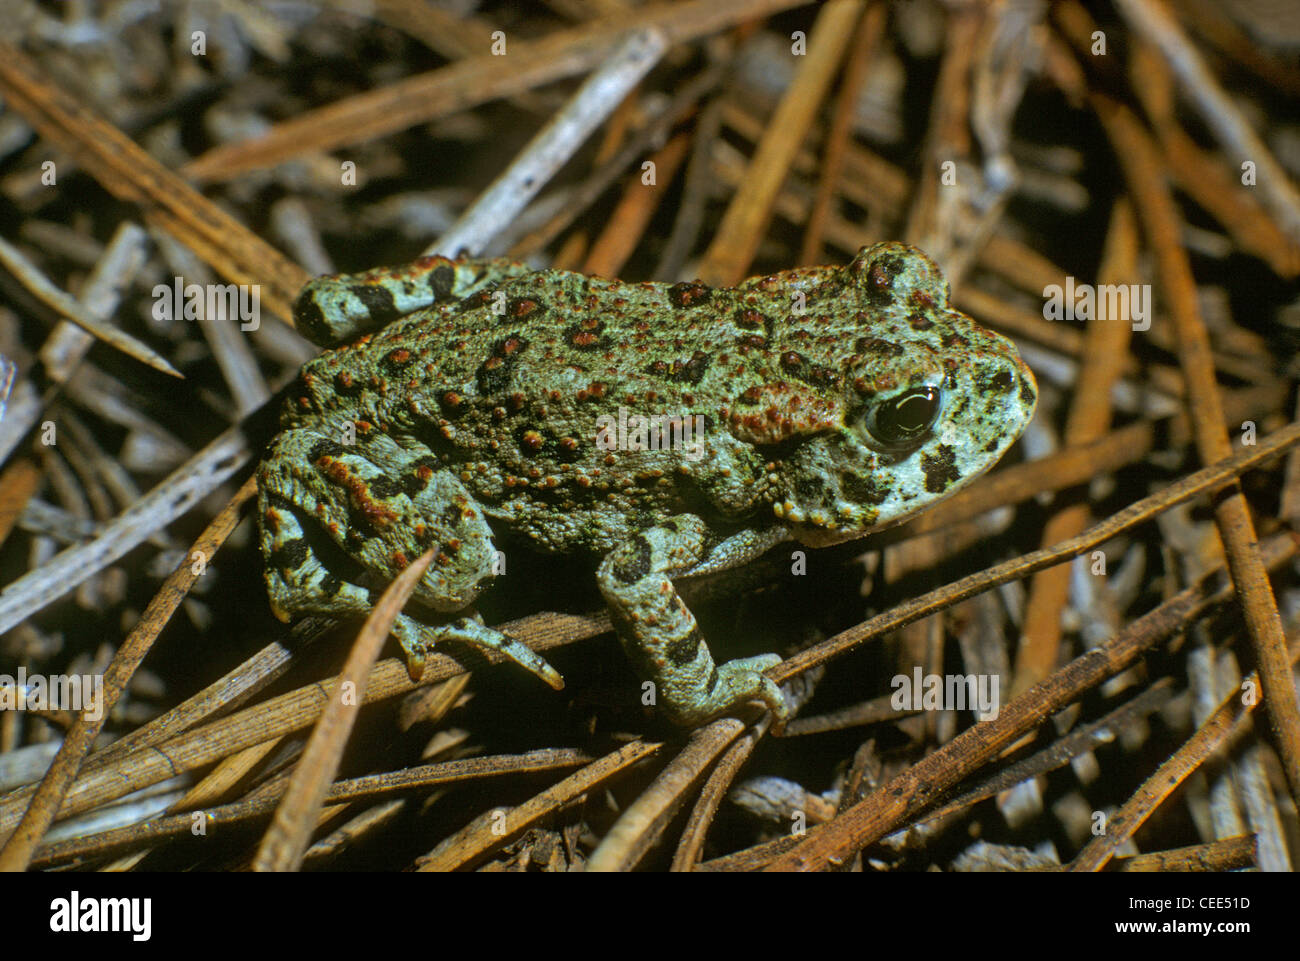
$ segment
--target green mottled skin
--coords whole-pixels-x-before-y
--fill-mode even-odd
[[[587,551],[606,555],[597,578],[638,668],[657,685],[665,714],[689,725],[758,697],[782,715],[783,701],[759,673],[772,656],[715,667],[692,619],[671,588],[671,577],[736,566],[790,536],[814,546],[858,536],[942,498],[996,462],[1029,422],[1035,402],[1034,380],[1009,342],[947,306],[947,285],[929,258],[904,244],[878,244],[843,267],[804,268],[752,279],[728,290],[691,284],[628,284],[501,261],[427,259],[409,267],[313,281],[295,309],[299,327],[323,345],[352,341],[306,364],[259,477],[263,542],[273,605],[283,615],[364,611],[370,594],[431,546],[438,557],[417,591],[415,606],[427,612],[461,612],[491,577],[491,527],[508,528],[546,551]],[[678,450],[601,450],[596,443],[599,416],[617,416],[621,406],[633,414],[704,415],[703,455],[693,461]],[[424,649],[441,638],[497,647],[556,685],[558,676],[518,643],[463,617],[450,627],[427,615],[395,626],[416,672]],[[900,444],[880,441],[887,415],[906,393],[927,392],[933,425]]]

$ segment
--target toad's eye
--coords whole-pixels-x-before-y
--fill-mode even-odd
[[[904,391],[876,405],[867,416],[866,427],[873,438],[884,447],[896,449],[909,447],[918,443],[932,427],[942,407],[942,394],[937,386],[923,386]]]

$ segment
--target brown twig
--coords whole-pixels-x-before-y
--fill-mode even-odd
[[[257,139],[213,148],[183,168],[186,175],[205,181],[229,179],[245,171],[277,165],[309,151],[321,151],[366,141],[465,110],[493,99],[508,96],[594,68],[630,29],[657,28],[666,32],[671,43],[680,43],[719,31],[746,19],[764,17],[807,0],[692,0],[684,3],[659,3],[629,11],[626,15],[554,33],[537,41],[507,40],[506,56],[496,56],[488,49],[474,57],[312,110],[279,124]]]
[[[871,2],[857,25],[840,81],[840,88],[824,147],[817,190],[805,227],[803,244],[798,263],[814,266],[823,262],[823,237],[827,219],[843,169],[847,148],[853,132],[854,112],[870,65],[884,32],[888,10],[883,2]]]
[[[796,76],[771,119],[768,131],[758,146],[748,168],[717,229],[715,240],[701,258],[698,272],[701,279],[710,284],[733,284],[744,277],[763,237],[775,201],[799,147],[826,94],[864,7],[862,0],[830,0],[821,9],[808,41],[808,48]]]
[[[102,701],[94,718],[89,710],[82,713],[67,734],[58,754],[44,776],[22,818],[7,839],[0,856],[0,870],[19,871],[26,869],[37,846],[57,815],[82,763],[116,703],[161,631],[237,523],[243,506],[254,495],[255,483],[251,477],[201,534],[162,589],[149,604],[136,627],[118,649],[104,677]]]
[[[1082,446],[1105,435],[1111,423],[1111,390],[1127,352],[1131,331],[1131,317],[1090,318],[1086,331],[1082,362],[1073,395],[1063,441],[1066,447]],[[1055,668],[1059,654],[1061,634],[1061,613],[1068,595],[1069,567],[1061,566],[1038,572],[1031,581],[1016,662],[1012,690],[1012,697],[1035,684]],[[1114,209],[1098,283],[1103,285],[1135,282],[1137,271],[1137,233],[1131,205],[1122,200]],[[1062,507],[1045,524],[1041,542],[1045,547],[1076,535],[1086,528],[1090,513],[1086,502]]]
[[[675,852],[671,869],[675,871],[690,871],[698,861],[706,839],[707,832],[730,786],[766,732],[771,721],[765,717],[728,747],[705,781],[693,806]]]
[[[1108,869],[1126,872],[1222,872],[1255,866],[1257,841],[1255,835],[1246,835],[1181,848],[1113,859],[1107,865]]]
[[[637,170],[629,181],[605,228],[593,244],[584,264],[582,272],[597,276],[616,277],[641,240],[655,211],[663,201],[689,150],[691,134],[684,132],[673,137],[649,159],[655,174],[655,183],[648,185],[642,181],[643,171]]]
[[[367,678],[392,625],[434,558],[435,551],[430,549],[404,569],[385,590],[363,625],[335,685],[335,696],[327,701],[291,777],[271,825],[263,838],[253,862],[254,871],[288,871],[298,869],[321,810],[328,788],[336,773],[360,707],[364,701]]]
[[[521,805],[509,810],[490,810],[465,828],[441,842],[432,852],[417,861],[418,871],[447,871],[465,867],[511,841],[540,819],[572,803],[624,769],[654,755],[664,746],[660,743],[635,742],[624,746],[585,767]]]
[[[658,839],[672,817],[685,801],[687,793],[724,750],[745,731],[745,723],[733,718],[722,718],[694,731],[685,747],[622,815],[601,841],[587,863],[587,870],[598,872],[632,870]]]
[[[1201,316],[1195,283],[1181,239],[1181,223],[1166,185],[1156,149],[1131,109],[1094,89],[1089,99],[1111,142],[1130,187],[1147,240],[1155,251],[1158,271],[1177,334],[1179,357],[1188,382],[1187,402],[1201,459],[1206,463],[1218,462],[1230,452],[1209,339]],[[1254,526],[1245,496],[1238,487],[1221,498],[1215,506],[1216,521],[1243,608],[1251,647],[1259,667],[1265,706],[1293,799],[1300,801],[1300,707],[1287,658],[1285,638],[1273,593],[1258,551]],[[1086,16],[1072,0],[1055,8],[1064,30],[1077,47],[1088,48],[1082,36]]]
[[[222,276],[236,284],[263,284],[262,303],[271,313],[287,321],[294,297],[308,279],[308,274],[160,164],[124,134],[64,90],[47,80],[33,61],[11,44],[0,43],[0,90],[8,106],[20,114],[45,137],[81,159],[105,189],[121,200],[141,205],[166,231],[184,240]]]
[[[766,870],[824,870],[843,862],[856,851],[886,835],[931,806],[940,795],[1083,693],[1132,664],[1142,653],[1187,626],[1210,607],[1231,598],[1230,588],[1210,590],[1214,575],[1209,575],[1126,627],[1115,638],[1074,660],[1004,707],[997,718],[973,726],[890,781],[839,817],[809,833],[808,838],[770,860]],[[1298,545],[1288,536],[1269,543],[1269,561],[1281,564],[1294,555]]]

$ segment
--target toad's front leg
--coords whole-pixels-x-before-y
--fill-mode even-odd
[[[607,555],[596,575],[626,650],[641,676],[655,685],[658,703],[666,717],[675,724],[691,727],[757,699],[767,704],[780,724],[787,718],[787,707],[779,687],[761,672],[780,662],[779,655],[770,654],[716,664],[694,618],[674,589],[669,576],[710,566],[706,524],[696,515],[682,514],[637,534]]]

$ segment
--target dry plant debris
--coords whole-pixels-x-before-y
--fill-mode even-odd
[[[1299,12],[1250,0],[829,0],[375,2],[368,11],[330,4],[11,0],[0,17],[0,516],[0,867],[7,869],[952,870],[1290,871],[1300,856],[1300,713],[1295,674],[1300,616],[1300,400]],[[786,656],[769,674],[800,708],[780,738],[758,713],[679,732],[647,713],[583,564],[523,559],[479,607],[486,618],[561,665],[569,686],[557,695],[488,657],[439,651],[418,684],[383,640],[405,593],[365,624],[273,620],[261,580],[250,473],[272,432],[282,392],[315,351],[292,327],[291,303],[308,277],[466,251],[619,278],[720,284],[803,264],[840,264],[881,239],[913,242],[942,264],[956,307],[1015,340],[1042,387],[1037,417],[1002,466],[929,512],[855,543],[809,552],[803,570],[770,556],[727,582],[682,584],[717,648],[738,637]],[[996,693],[994,707],[898,699],[907,684],[938,677]],[[226,316],[179,312],[189,288],[248,292]],[[61,702],[85,678],[102,711]]]

